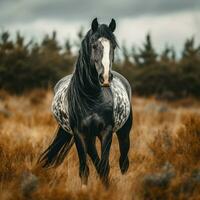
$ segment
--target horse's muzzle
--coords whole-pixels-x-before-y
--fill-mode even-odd
[[[103,87],[110,87],[110,84],[113,78],[113,77],[112,73],[109,73],[109,77],[104,78],[102,74],[101,73],[99,77],[100,85]]]
[[[110,83],[108,82],[101,84],[102,87],[110,87]]]

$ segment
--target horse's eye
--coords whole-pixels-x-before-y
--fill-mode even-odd
[[[95,51],[97,48],[97,44],[93,44],[92,47]]]

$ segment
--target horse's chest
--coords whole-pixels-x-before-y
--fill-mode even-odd
[[[130,104],[128,96],[126,91],[119,79],[115,78],[114,78],[111,84],[111,88],[113,99],[113,114],[114,126],[113,131],[116,131],[120,129],[128,119],[130,112]],[[52,104],[52,111],[59,124],[68,132],[72,134],[72,131],[70,127],[69,118],[68,106],[67,96],[68,86],[71,79],[70,75],[69,77],[64,78],[62,82],[57,86],[56,91]]]

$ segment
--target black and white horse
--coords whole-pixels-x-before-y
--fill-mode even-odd
[[[114,58],[114,51],[117,46],[117,42],[113,33],[116,27],[114,18],[108,26],[104,24],[99,25],[96,17],[92,22],[91,29],[87,33],[82,42],[75,68],[73,74],[66,76],[57,83],[55,87],[55,94],[52,105],[52,111],[59,124],[58,131],[53,141],[40,157],[39,162],[45,167],[57,166],[62,162],[72,146],[75,142],[79,158],[80,164],[79,173],[81,180],[83,186],[87,184],[89,173],[89,169],[87,163],[87,155],[89,155],[103,183],[108,187],[109,181],[109,156],[113,133],[116,132],[119,141],[120,155],[119,163],[122,175],[128,170],[129,164],[128,153],[130,145],[129,135],[132,124],[131,91],[129,83],[122,75],[112,70],[112,65]],[[98,155],[95,143],[97,136],[101,143],[101,156]]]

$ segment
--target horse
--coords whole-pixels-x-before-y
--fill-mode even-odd
[[[109,157],[113,134],[116,133],[118,140],[120,153],[119,164],[122,174],[126,173],[129,167],[129,161],[128,154],[130,146],[130,140],[129,136],[132,125],[132,119],[131,88],[129,83],[123,76],[112,69],[112,65],[114,60],[114,51],[118,46],[114,32],[116,28],[116,23],[113,18],[109,25],[103,24],[99,24],[96,17],[91,23],[91,27],[82,41],[78,56],[73,73],[62,78],[54,87],[54,96],[52,104],[52,112],[59,124],[57,132],[52,142],[49,146],[40,156],[38,161],[44,168],[55,167],[61,164],[71,148],[75,144],[77,150],[79,161],[79,174],[82,186],[85,188],[88,182],[89,170],[87,160],[89,155],[103,184],[107,187],[109,186],[109,172],[110,170]],[[101,147],[100,157],[96,148],[96,138],[100,139]]]

